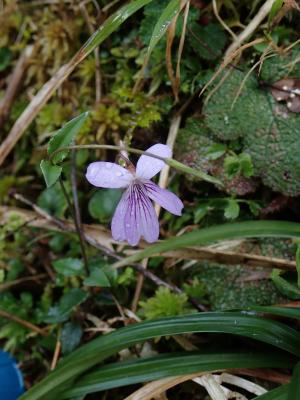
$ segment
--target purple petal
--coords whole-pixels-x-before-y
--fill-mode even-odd
[[[128,205],[128,201],[129,189],[128,190],[124,192],[116,209],[111,223],[112,236],[114,240],[119,241],[125,241],[126,239],[125,226],[125,216]]]
[[[136,170],[136,174],[139,178],[146,179],[150,179],[158,173],[165,166],[165,162],[150,156],[142,155],[139,159],[137,163]],[[172,155],[172,150],[166,145],[160,144],[156,144],[145,151],[161,157],[170,158]]]
[[[159,228],[158,219],[153,206],[147,194],[143,185],[137,183],[131,185],[123,195],[114,215],[112,222],[112,235],[115,240],[126,240],[130,245],[134,246],[138,244],[142,235],[146,241],[151,243],[157,241],[159,234]]]
[[[144,184],[148,195],[152,200],[171,213],[180,216],[182,213],[182,209],[184,206],[182,202],[175,194],[170,191],[161,188],[152,182],[150,180]]]
[[[92,162],[88,167],[86,175],[87,180],[93,185],[98,187],[107,188],[123,188],[128,187],[134,176],[124,168],[116,164],[108,162]]]

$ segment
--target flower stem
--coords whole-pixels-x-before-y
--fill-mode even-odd
[[[49,155],[50,162],[57,153],[68,150],[91,149],[105,149],[117,151],[125,151],[136,154],[149,156],[163,161],[168,165],[178,171],[194,176],[199,179],[212,183],[220,187],[224,187],[221,181],[199,170],[196,170],[181,163],[171,158],[160,157],[160,156],[134,148],[122,146],[108,145],[102,145],[93,144],[89,145],[79,145],[65,146],[58,149]]]

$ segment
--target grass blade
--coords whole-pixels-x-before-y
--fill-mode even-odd
[[[147,59],[149,59],[150,55],[154,48],[165,33],[166,32],[174,17],[180,12],[181,6],[180,7],[181,0],[171,0],[166,7],[159,18],[154,28],[150,41],[147,51]]]
[[[118,268],[141,260],[167,251],[184,247],[197,245],[201,245],[222,240],[227,240],[235,238],[258,237],[263,237],[300,238],[300,224],[298,223],[281,221],[247,221],[214,226],[191,232],[178,237],[175,237],[150,246],[143,250],[123,259],[123,260],[112,265],[113,268]]]
[[[85,58],[89,54],[108,37],[125,21],[132,15],[140,9],[152,1],[153,0],[133,0],[127,4],[122,7],[108,18],[104,23],[89,39],[80,50],[79,55]]]
[[[296,331],[284,324],[259,317],[235,312],[210,312],[204,313],[180,316],[144,322],[122,328],[116,331],[98,338],[81,347],[69,356],[52,372],[45,378],[20,397],[20,400],[39,400],[55,390],[60,390],[65,383],[83,373],[90,368],[98,364],[103,360],[123,349],[138,343],[157,337],[188,333],[197,332],[226,333],[238,335],[255,339],[269,344],[300,357],[300,333]]]
[[[99,369],[80,378],[79,383],[75,384],[72,388],[61,394],[62,399],[85,395],[89,393],[110,389],[122,386],[160,379],[167,377],[184,375],[199,372],[208,372],[225,369],[242,368],[261,368],[268,367],[291,368],[295,361],[292,357],[287,357],[281,353],[274,354],[250,353],[223,353],[184,352],[171,355],[163,355],[126,362],[113,363]]]
[[[265,306],[250,306],[252,307],[247,307],[247,310],[251,311],[255,311],[263,313],[267,313],[275,315],[277,315],[289,318],[293,318],[299,320],[300,320],[300,310],[299,308],[285,307]]]

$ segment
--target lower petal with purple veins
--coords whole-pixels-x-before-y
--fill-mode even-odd
[[[125,241],[126,239],[125,226],[125,217],[128,205],[129,188],[123,194],[117,207],[114,214],[111,224],[112,236],[114,240],[119,241]]]
[[[158,239],[159,233],[159,226],[158,219],[153,206],[142,184],[135,183],[130,186],[128,190],[129,193],[127,202],[128,202],[124,220],[125,226],[125,231],[126,239],[130,245],[137,245],[142,236],[147,242],[152,243]]]
[[[184,206],[181,200],[173,193],[165,189],[161,188],[149,180],[150,181],[143,182],[147,193],[150,198],[151,199],[165,209],[171,213],[179,216],[182,214],[182,210]]]
[[[129,186],[129,187],[123,195],[117,207],[113,217],[111,226],[113,238],[118,241],[126,241],[133,246],[137,245],[142,237],[148,242],[151,243],[157,241],[159,234],[159,225],[157,216],[152,203],[149,198],[143,184],[136,183]]]

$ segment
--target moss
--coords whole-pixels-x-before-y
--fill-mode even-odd
[[[271,281],[268,279],[248,281],[244,279],[249,277],[249,269],[242,266],[234,266],[234,267],[204,262],[198,265],[193,275],[195,277],[204,284],[209,301],[213,310],[229,309],[234,308],[242,308],[254,305],[269,305],[279,303],[285,300],[278,291]],[[262,271],[262,269],[257,269],[257,271]]]
[[[300,76],[300,66],[299,59],[297,63],[294,62],[299,56],[300,46],[298,45],[293,47],[291,51],[286,53],[277,54],[272,57],[268,58],[263,62],[262,67],[260,73],[260,79],[268,83],[273,83],[288,76]]]

